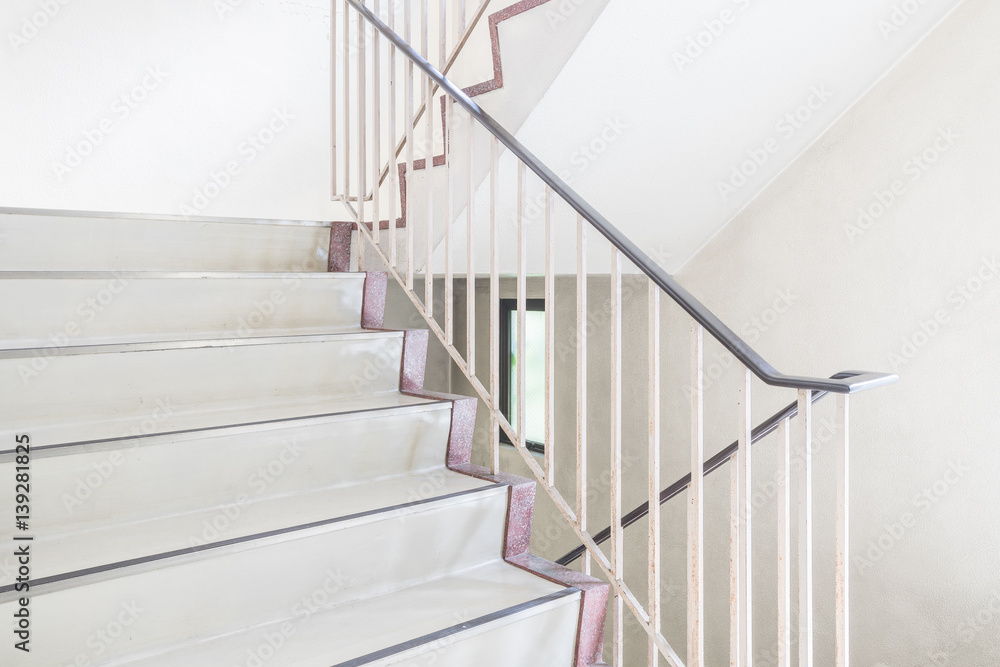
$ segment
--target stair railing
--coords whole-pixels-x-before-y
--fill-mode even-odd
[[[366,202],[381,202],[380,189],[385,188],[392,194],[399,188],[397,161],[405,150],[407,134],[397,138],[396,105],[389,106],[386,139],[395,144],[387,159],[372,164],[372,174],[351,158],[352,152],[368,150],[363,144],[352,151],[352,140],[364,139],[370,132],[338,132],[338,113],[350,123],[351,103],[360,104],[361,115],[366,115],[364,88],[360,87],[361,95],[352,95],[359,81],[364,82],[366,77],[351,79],[357,75],[352,55],[370,52],[375,57],[366,65],[362,57],[359,66],[371,68],[373,79],[371,88],[373,121],[382,126],[379,116],[381,91],[386,87],[391,97],[395,95],[396,77],[404,68],[402,59],[397,63],[396,47],[380,48],[380,33],[364,20],[352,22],[347,4],[339,0],[334,0],[331,13],[331,91],[333,136],[331,162],[332,200],[357,202],[358,194],[352,190],[352,181],[362,191]],[[415,19],[411,0],[365,0],[373,13],[386,21],[389,28],[394,31],[397,20],[402,20],[406,42],[420,41],[423,58],[437,63],[441,73],[448,74],[488,8],[492,0],[419,0],[420,20]],[[428,113],[427,101],[437,94],[437,84],[432,84],[429,91],[424,88],[416,92],[418,99],[409,124],[414,128]],[[378,145],[382,133],[371,135],[375,141],[374,154],[385,155]],[[407,82],[413,84],[413,62],[407,62]],[[388,202],[391,207],[397,200],[390,195]],[[384,69],[389,78],[379,80]],[[387,58],[383,68],[379,56]],[[407,95],[414,95],[412,88],[407,88]],[[389,211],[389,218],[394,218],[395,210]],[[338,145],[337,137],[344,138]],[[339,16],[337,9],[343,4]]]
[[[351,49],[334,30],[334,86],[352,101],[333,122],[335,155],[353,133],[352,154],[360,176],[396,158],[381,146],[405,146],[398,219],[394,191],[368,193],[362,178],[355,179],[355,197],[342,197],[357,225],[357,267],[375,259],[386,267],[481,399],[488,419],[488,462],[495,473],[501,466],[500,435],[504,434],[582,544],[581,570],[603,576],[612,585],[610,660],[617,667],[626,659],[625,609],[646,634],[647,665],[702,666],[705,659],[705,473],[730,463],[730,665],[752,665],[754,635],[751,443],[773,432],[779,442],[777,622],[778,666],[792,665],[792,610],[797,611],[798,666],[813,667],[814,644],[813,402],[827,393],[835,395],[836,498],[834,619],[835,665],[845,667],[849,660],[849,395],[896,381],[895,375],[848,371],[827,379],[781,374],[537,158],[410,45],[411,28],[427,30],[426,1],[420,22],[408,14],[402,38],[360,0],[342,0],[345,26],[353,19],[360,39]],[[679,482],[687,491],[685,662],[662,633],[661,534],[662,327],[663,294],[690,320],[687,364],[690,381],[689,477]],[[516,359],[525,359],[527,292],[538,277],[545,302],[545,452],[540,462],[526,445],[526,363],[515,364],[516,424],[510,423],[500,408],[498,329],[500,322],[501,272],[516,284]],[[705,331],[739,362],[737,442],[705,463]],[[590,446],[599,407],[607,410],[609,553],[605,555],[590,527]],[[647,490],[648,538],[645,592],[630,586],[625,573],[624,492],[640,486]],[[635,310],[640,293],[645,292],[645,404],[623,401],[623,340],[634,331],[623,327],[625,306]],[[569,256],[575,259],[576,314],[572,335],[556,340],[556,267],[565,265]],[[754,430],[751,415],[751,388],[754,377],[769,387],[795,389],[797,401]],[[485,370],[476,343],[477,261],[488,264],[489,351]],[[624,429],[643,430],[649,475],[640,483],[625,483]],[[556,364],[575,362],[576,385],[557,388],[577,404],[575,429],[555,422]],[[603,351],[589,348],[601,325],[610,331],[606,354],[608,379],[599,396],[590,393],[592,357]],[[599,243],[607,245],[608,293],[596,323],[590,292],[604,287],[594,274]],[[465,278],[464,346],[456,337],[456,274]],[[436,107],[441,96],[444,130],[440,135],[429,113],[419,125],[414,121],[421,89],[423,108]],[[575,453],[575,492],[563,495],[557,476]],[[797,541],[797,581],[792,581],[793,506]],[[529,282],[529,254],[545,266]],[[382,39],[364,41],[364,25],[370,25]],[[465,261],[457,265],[454,256],[463,234]],[[443,298],[435,299],[435,276],[443,276]],[[384,50],[403,56],[391,66]],[[415,178],[414,163],[425,165],[421,179]],[[545,237],[528,246],[529,233]],[[397,236],[397,228],[404,220],[407,233]],[[383,106],[393,119],[383,123]]]

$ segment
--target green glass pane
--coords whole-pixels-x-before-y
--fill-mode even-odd
[[[545,431],[545,311],[527,311],[525,323],[525,436],[528,441],[544,443]],[[510,358],[511,377],[509,398],[511,424],[516,428],[518,424],[517,399],[518,373],[517,344],[518,314],[513,312],[510,319],[510,339],[511,343]]]

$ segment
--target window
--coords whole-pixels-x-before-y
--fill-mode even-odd
[[[518,345],[517,339],[518,327],[517,299],[500,299],[500,407],[503,414],[513,426],[517,427],[519,417],[517,413],[518,363],[525,363],[525,437],[528,448],[538,452],[544,452],[545,422],[545,321],[544,299],[527,299],[525,327],[525,360],[517,359]],[[509,439],[501,431],[501,438],[509,444]]]

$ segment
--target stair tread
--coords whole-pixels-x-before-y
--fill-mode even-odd
[[[247,498],[226,507],[214,507],[182,514],[135,519],[123,524],[112,515],[106,522],[36,535],[37,555],[33,562],[32,574],[36,585],[43,585],[47,578],[133,560],[179,552],[195,547],[265,534],[273,531],[372,512],[491,486],[488,482],[441,468],[366,482],[273,497]],[[11,585],[14,580],[6,581],[0,571],[0,588]],[[215,533],[209,528],[217,521]]]
[[[357,326],[333,326],[274,328],[262,329],[245,335],[226,330],[203,331],[195,333],[183,332],[172,334],[131,334],[119,336],[90,336],[74,339],[74,345],[59,348],[70,348],[66,351],[83,351],[87,348],[94,348],[92,352],[101,352],[100,348],[107,346],[142,346],[151,350],[159,349],[156,344],[164,344],[164,348],[171,344],[189,342],[212,342],[240,340],[258,341],[262,339],[331,336],[371,333],[380,333]],[[20,337],[16,339],[0,339],[0,351],[9,350],[48,350],[59,346],[53,346],[51,339],[41,338]]]
[[[129,449],[141,441],[150,441],[168,438],[172,440],[222,435],[239,430],[254,430],[264,426],[279,428],[295,425],[303,421],[376,412],[389,414],[400,414],[415,410],[432,409],[448,403],[440,399],[395,392],[383,392],[369,396],[335,399],[311,402],[299,402],[304,408],[315,407],[319,410],[298,415],[273,417],[269,418],[258,409],[252,412],[253,419],[248,421],[220,424],[180,430],[166,430],[161,433],[128,437],[63,443],[52,445],[37,445],[32,448],[35,460],[51,456],[71,455],[81,447],[88,450],[114,448]],[[14,449],[2,449],[0,453],[0,463],[10,460]]]
[[[0,359],[29,359],[35,356],[53,357],[73,355],[173,351],[172,350],[291,344],[306,342],[327,342],[352,339],[377,338],[402,338],[404,334],[402,330],[364,329],[359,327],[348,331],[321,332],[317,333],[305,332],[298,328],[290,329],[291,333],[283,335],[272,334],[255,337],[246,337],[230,334],[212,337],[186,334],[178,337],[157,335],[146,341],[133,341],[105,345],[86,342],[71,345],[31,347],[7,351],[0,349]]]
[[[199,412],[188,411],[172,414],[168,425],[158,434],[180,433],[217,427],[259,423],[315,416],[368,411],[421,404],[428,401],[424,398],[391,391],[355,397],[329,397],[278,401],[265,397],[257,401],[243,401],[236,405]],[[134,422],[133,418],[68,421],[55,414],[51,423],[63,430],[93,425],[122,423],[126,428]],[[36,435],[34,441],[41,445],[64,444],[45,442],[45,423],[36,423],[32,433]],[[122,438],[128,438],[124,432]]]
[[[379,596],[325,609],[305,604],[279,611],[276,619],[269,624],[231,635],[203,639],[187,645],[160,651],[157,655],[127,656],[115,665],[144,665],[149,667],[196,666],[213,666],[225,664],[247,664],[248,652],[259,652],[260,647],[273,646],[277,641],[268,642],[267,636],[282,635],[283,643],[266,662],[270,667],[330,667],[415,640],[438,646],[448,639],[433,639],[427,636],[498,612],[525,613],[519,606],[567,590],[497,559],[472,569]],[[557,601],[565,604],[577,604],[578,595],[571,592]]]

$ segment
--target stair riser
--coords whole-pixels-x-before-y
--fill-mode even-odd
[[[243,630],[276,617],[300,618],[334,605],[389,592],[420,581],[467,569],[497,558],[501,548],[507,500],[505,487],[492,488],[399,511],[386,512],[296,534],[297,539],[282,535],[266,545],[246,545],[207,557],[203,553],[183,563],[159,563],[154,569],[52,592],[37,591],[30,604],[35,618],[46,620],[34,626],[32,659],[39,664],[68,664],[87,647],[87,637],[121,613],[124,605],[141,609],[126,641],[115,643],[100,657],[105,660],[195,638]],[[0,616],[11,618],[15,602],[0,603]],[[0,656],[5,665],[13,652],[8,642],[0,650]]]
[[[421,667],[432,664],[438,667],[509,667],[513,665],[520,667],[569,667],[574,664],[574,649],[571,641],[553,641],[553,638],[575,637],[579,621],[579,593],[528,610],[496,622],[450,636],[440,638],[403,653],[364,663],[364,667]]]
[[[308,425],[278,427],[264,433],[264,437],[249,437],[244,428],[231,435],[202,435],[181,440],[164,437],[125,443],[120,447],[34,459],[31,473],[37,492],[32,501],[33,521],[51,531],[78,529],[91,522],[111,523],[131,521],[141,517],[161,516],[220,506],[218,514],[226,517],[243,512],[248,504],[268,497],[366,481],[439,467],[445,455],[452,410],[444,403],[393,415],[379,411],[346,417],[311,420]],[[14,508],[9,504],[0,505],[0,537],[14,526]],[[13,462],[0,464],[0,479],[13,479]],[[410,500],[420,499],[420,489],[415,489]],[[211,525],[204,532],[212,534]]]
[[[162,221],[0,214],[0,265],[7,271],[79,271],[92,270],[173,271],[255,271],[278,272],[301,271],[326,271],[330,236],[329,227],[315,226],[209,222]]]
[[[207,333],[244,338],[297,330],[306,334],[310,328],[333,331],[360,328],[363,276],[315,277],[291,274],[269,278],[179,277],[150,279],[123,271],[90,278],[8,278],[0,280],[0,312],[11,314],[0,321],[0,345],[5,348],[83,345],[91,338],[141,336],[168,339],[186,336],[205,338]]]
[[[28,350],[23,357],[0,359],[0,399],[11,417],[5,422],[2,442],[12,442],[11,432],[30,432],[35,446],[109,438],[129,437],[261,420],[261,410],[269,406],[288,405],[290,410],[309,401],[367,396],[398,389],[403,334],[381,333],[340,336],[322,341],[183,348],[176,349],[35,356]],[[229,410],[223,417],[217,412]]]

